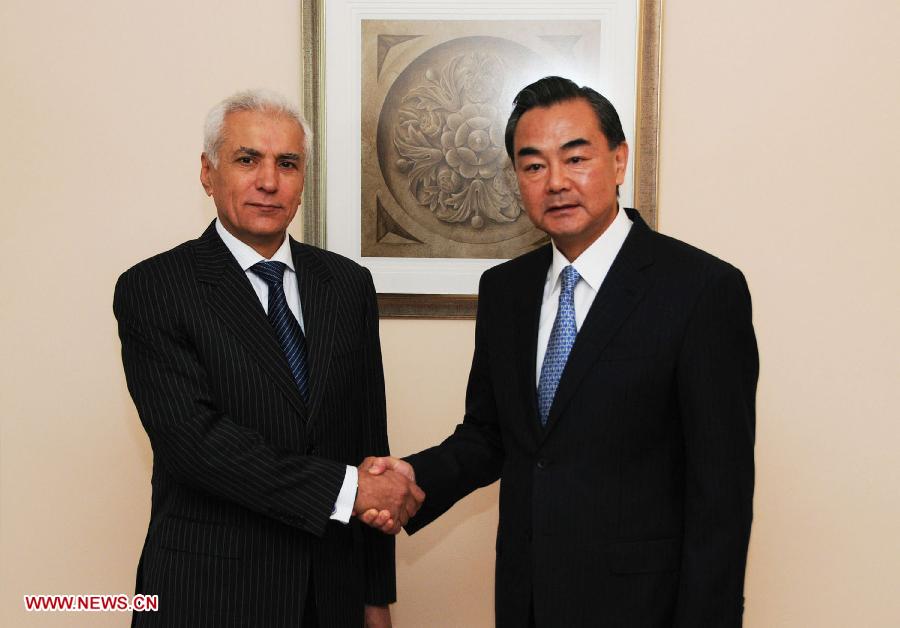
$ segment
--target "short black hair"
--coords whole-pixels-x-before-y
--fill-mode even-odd
[[[607,140],[609,149],[613,150],[626,141],[620,119],[613,105],[601,94],[587,86],[581,87],[569,79],[556,76],[547,76],[523,88],[513,100],[514,107],[507,124],[505,134],[506,150],[511,161],[515,161],[513,144],[516,127],[522,115],[527,111],[536,107],[548,107],[555,104],[581,98],[587,101],[595,111],[601,131]]]

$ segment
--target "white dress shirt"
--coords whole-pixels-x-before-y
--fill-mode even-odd
[[[299,287],[290,247],[289,238],[285,237],[283,243],[269,260],[260,255],[257,251],[228,232],[217,217],[215,227],[217,232],[244,272],[257,295],[265,312],[268,313],[268,286],[264,280],[249,269],[260,261],[277,261],[286,264],[284,276],[284,291],[288,306],[305,334],[299,291]],[[345,523],[349,522],[356,494],[358,482],[357,467],[347,466],[344,481],[334,506],[331,518]]]
[[[560,275],[563,269],[570,264],[574,267],[581,277],[574,289],[574,300],[576,323],[576,330],[580,329],[595,298],[612,264],[619,252],[633,224],[623,209],[619,208],[616,217],[606,230],[575,260],[571,262],[560,252],[555,243],[552,244],[552,262],[547,274],[542,301],[538,334],[535,382],[539,384],[543,362],[553,325],[557,314],[561,287]]]

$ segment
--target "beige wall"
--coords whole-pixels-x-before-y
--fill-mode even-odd
[[[762,364],[759,395],[757,499],[748,578],[748,627],[900,626],[898,583],[900,363],[896,187],[898,165],[898,2],[891,0],[852,4],[827,0],[732,2],[680,0],[667,3],[664,30],[660,203],[661,229],[731,260],[746,272],[753,293]],[[298,1],[251,3],[224,0],[129,2],[98,0],[91,2],[5,0],[0,6],[0,130],[2,209],[0,215],[0,340],[0,626],[126,625],[121,615],[27,615],[21,610],[23,593],[129,593],[148,515],[150,452],[123,382],[110,300],[117,273],[138,260],[199,233],[213,213],[197,182],[200,120],[210,103],[241,86],[260,85],[298,94]],[[400,602],[394,612],[398,627],[490,625],[496,488],[472,496],[415,538],[399,537]],[[433,443],[458,421],[473,339],[471,322],[383,322],[382,327],[393,447],[400,454]]]

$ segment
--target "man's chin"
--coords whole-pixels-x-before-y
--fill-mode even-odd
[[[247,231],[259,237],[268,237],[281,236],[286,232],[288,224],[285,220],[285,215],[260,216],[247,225]]]
[[[574,218],[569,216],[565,217],[560,216],[546,221],[539,227],[555,240],[576,237],[583,231],[584,227],[578,223]]]

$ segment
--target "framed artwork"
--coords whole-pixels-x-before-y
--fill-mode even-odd
[[[302,3],[303,110],[315,133],[303,204],[303,240],[353,258],[373,272],[382,317],[471,318],[476,312],[478,279],[486,268],[548,243],[547,235],[533,228],[522,207],[512,166],[505,151],[504,132],[514,95],[526,85],[546,75],[561,75],[598,90],[613,102],[620,115],[632,155],[628,178],[622,188],[621,203],[637,208],[653,228],[656,223],[660,0],[615,0],[608,2],[518,2],[512,15],[509,3],[389,2],[366,0],[322,0]]]

